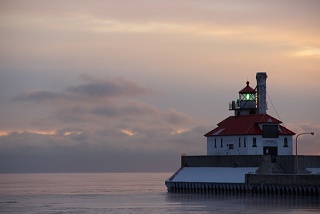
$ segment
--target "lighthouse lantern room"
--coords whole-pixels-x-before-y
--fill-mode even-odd
[[[256,114],[257,112],[256,94],[256,90],[250,87],[249,85],[249,81],[246,82],[246,87],[239,91],[239,98],[237,101],[233,101],[230,103],[229,104],[229,110],[234,110],[235,116],[241,115],[252,114]]]

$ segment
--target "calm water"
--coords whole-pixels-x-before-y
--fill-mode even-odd
[[[319,199],[284,198],[239,196],[193,195],[167,194],[164,184],[164,180],[169,177],[172,173],[95,173],[93,174],[0,174],[0,213],[115,213],[119,214],[130,213],[146,213],[150,214],[167,213],[264,213],[320,213],[320,204]]]

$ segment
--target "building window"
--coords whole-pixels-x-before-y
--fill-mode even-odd
[[[262,136],[264,138],[278,138],[278,125],[263,125],[262,128],[263,133]]]
[[[284,139],[284,143],[283,147],[288,147],[288,141],[286,136]]]
[[[254,136],[253,140],[253,144],[252,147],[257,147],[256,142],[256,138]]]
[[[244,138],[244,147],[246,147],[246,138]]]
[[[216,137],[214,140],[214,147],[216,148],[217,147],[216,144]]]
[[[221,147],[223,147],[223,139],[221,137]]]
[[[241,147],[241,138],[239,136],[239,147]]]
[[[234,149],[234,144],[228,144],[228,149]]]

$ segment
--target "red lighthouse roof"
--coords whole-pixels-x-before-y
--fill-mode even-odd
[[[252,114],[254,115],[249,115],[231,116],[227,118],[219,123],[217,128],[216,128],[204,135],[205,137],[214,136],[219,136],[242,135],[262,135],[263,133],[259,126],[259,124],[278,124],[279,126],[279,135],[294,135],[295,133],[288,129],[283,126],[280,125],[282,122],[274,118],[267,114]]]
[[[247,84],[246,87],[239,91],[240,94],[249,93],[255,93],[255,89],[251,88],[249,85],[249,81],[247,81],[246,84]]]

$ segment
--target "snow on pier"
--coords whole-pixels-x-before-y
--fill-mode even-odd
[[[174,182],[199,182],[222,183],[245,183],[245,174],[254,173],[255,173],[258,168],[259,167],[236,167],[238,168],[230,167],[183,167],[171,181]]]

